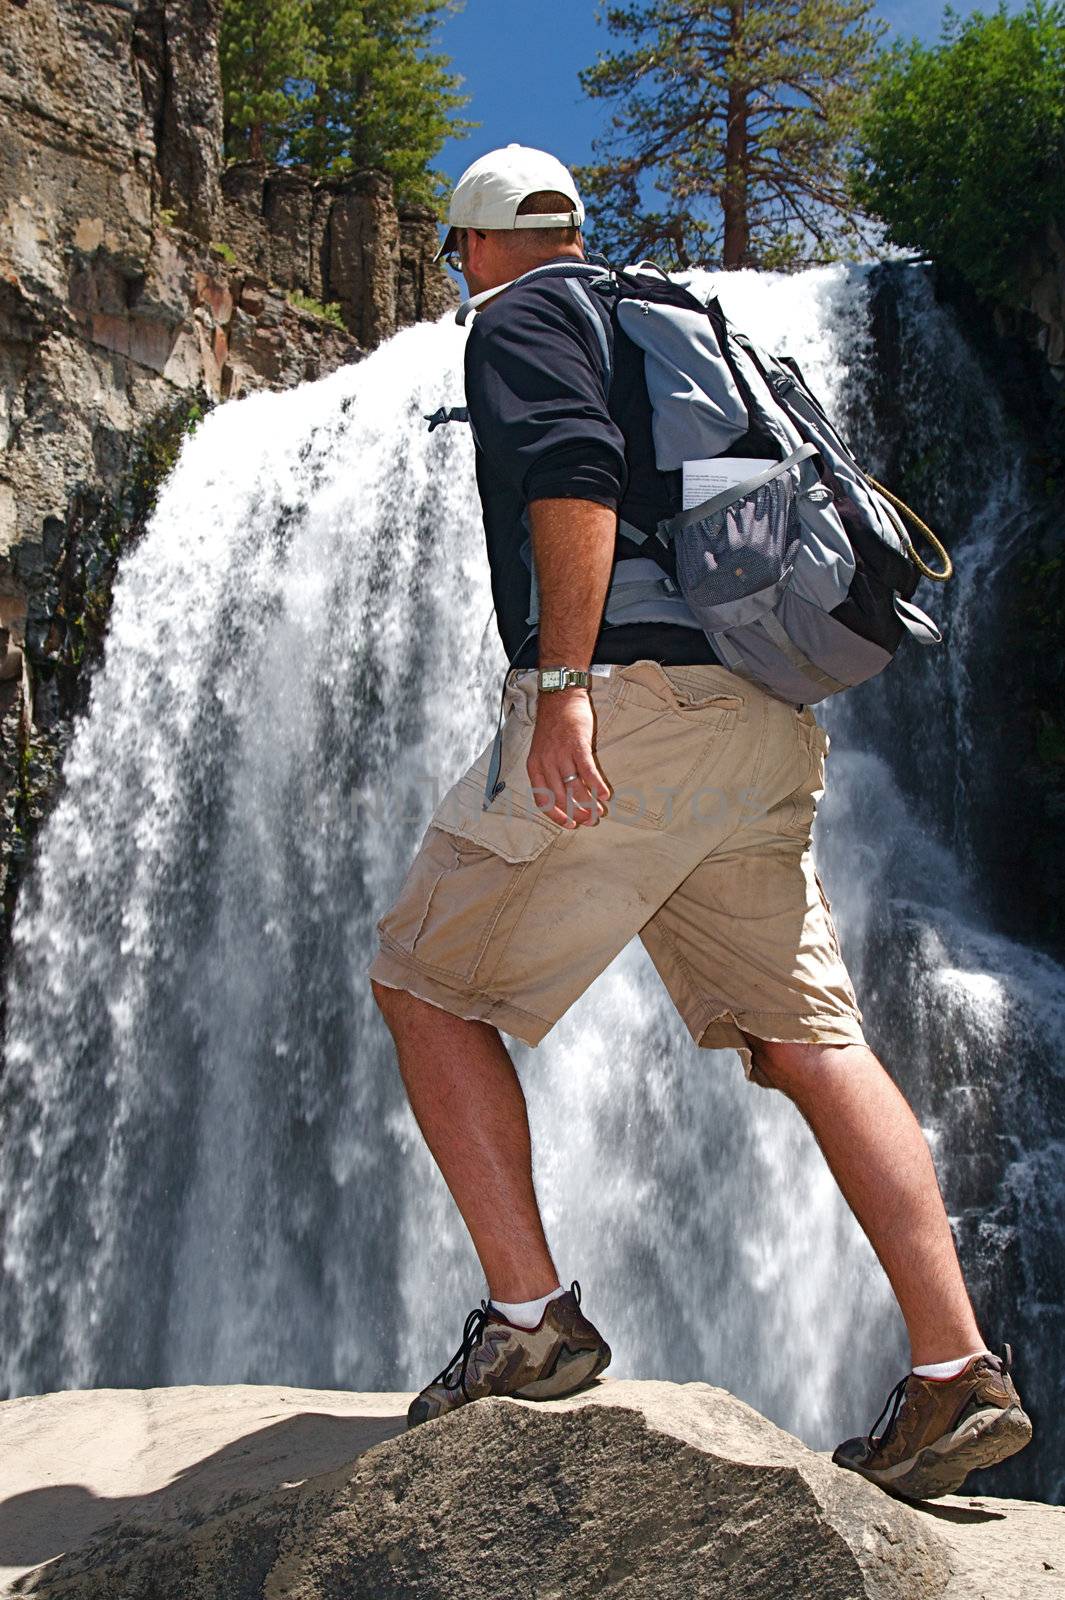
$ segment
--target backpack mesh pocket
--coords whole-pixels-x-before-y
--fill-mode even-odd
[[[796,487],[791,473],[785,472],[769,480],[748,496],[679,529],[674,538],[678,585],[703,628],[714,631],[741,624],[773,606],[778,600],[800,540],[801,530],[796,503]]]

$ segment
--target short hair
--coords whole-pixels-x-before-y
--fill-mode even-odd
[[[533,229],[515,229],[513,233],[513,245],[525,255],[542,254],[548,249],[557,250],[577,243],[580,228],[571,226]],[[541,191],[526,196],[517,207],[517,215],[544,215],[562,212],[569,212],[575,210],[572,198],[557,191]]]

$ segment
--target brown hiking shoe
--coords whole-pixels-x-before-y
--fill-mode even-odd
[[[580,1285],[575,1279],[570,1289],[548,1303],[538,1326],[527,1330],[508,1321],[485,1299],[467,1318],[462,1342],[444,1370],[413,1400],[407,1412],[408,1427],[440,1416],[466,1403],[492,1395],[515,1395],[522,1398],[547,1399],[569,1394],[597,1376],[611,1361],[611,1349],[580,1311]]]
[[[869,1435],[850,1439],[839,1445],[832,1456],[833,1463],[856,1471],[887,1490],[915,1499],[934,1499],[959,1490],[969,1472],[994,1465],[1023,1448],[1032,1438],[1032,1428],[1011,1377],[1012,1350],[1006,1343],[1002,1357],[986,1352],[973,1356],[957,1376],[947,1379],[922,1378],[911,1372],[896,1385]],[[876,1436],[876,1428],[891,1407],[891,1415],[882,1435]]]

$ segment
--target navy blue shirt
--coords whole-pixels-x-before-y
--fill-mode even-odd
[[[611,354],[613,374],[608,393],[603,354],[595,328],[562,277],[545,277],[511,287],[487,302],[472,320],[465,350],[465,393],[475,445],[476,474],[483,514],[497,622],[507,658],[516,666],[537,665],[538,639],[535,634],[514,657],[529,628],[531,573],[521,547],[530,537],[522,516],[531,499],[564,497],[592,501],[618,512],[620,519],[649,534],[681,505],[680,472],[664,473],[655,467],[651,408],[643,373],[643,354],[609,316],[601,318]],[[592,661],[624,663],[646,658],[672,664],[713,663],[718,658],[702,629],[665,623],[602,624],[592,652]],[[675,578],[671,555],[656,539],[639,543],[617,533],[614,558],[649,557]]]

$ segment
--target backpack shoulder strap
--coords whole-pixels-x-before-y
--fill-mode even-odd
[[[613,377],[613,360],[611,342],[607,329],[610,319],[610,311],[600,294],[590,294],[581,277],[567,276],[564,281],[577,306],[592,328],[602,361],[604,388],[609,395]]]
[[[459,306],[455,316],[456,322],[462,325],[489,299],[509,288],[546,278],[559,278],[564,282],[581,313],[592,328],[602,363],[604,386],[608,394],[613,376],[611,340],[608,328],[610,313],[599,294],[589,295],[588,287],[606,286],[614,276],[610,269],[591,263],[574,260],[553,262],[531,270],[504,284],[470,297]]]

